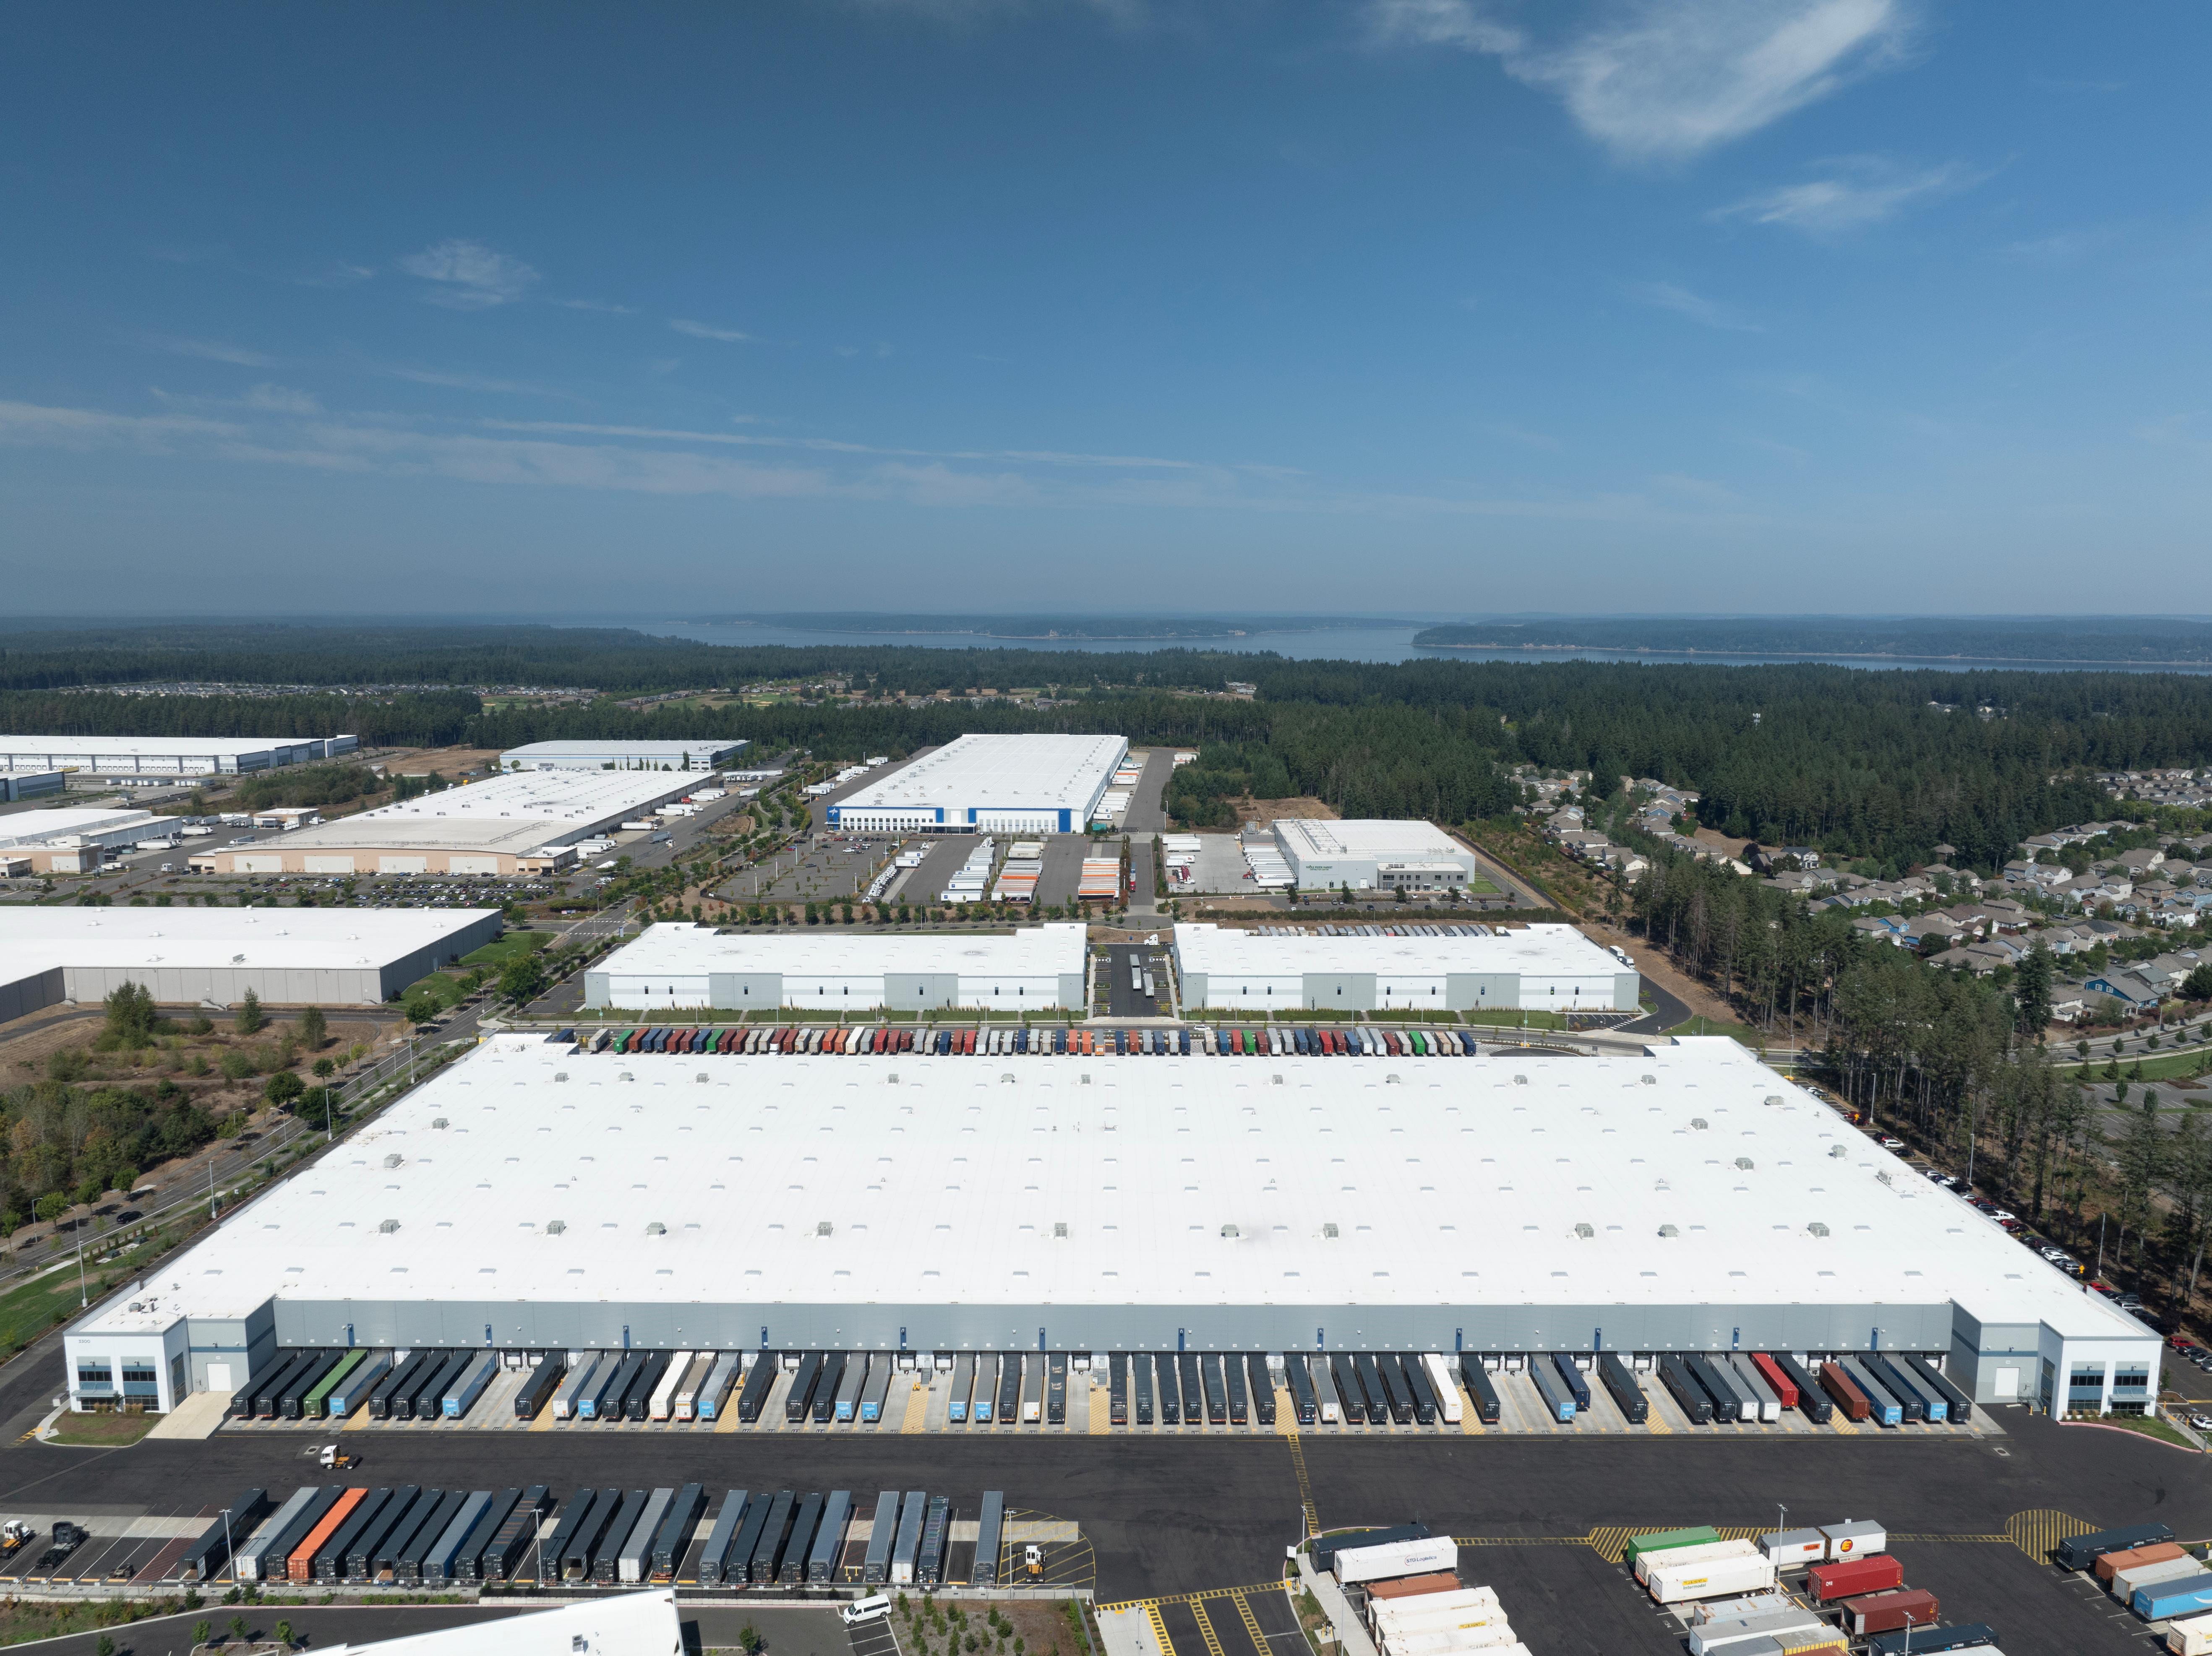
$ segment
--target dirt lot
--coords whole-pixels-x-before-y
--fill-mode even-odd
[[[1277,819],[1339,820],[1340,813],[1317,798],[1301,797],[1287,798],[1260,800],[1247,798],[1231,802],[1237,813],[1240,823],[1264,823]]]
[[[381,760],[389,774],[426,774],[434,769],[450,779],[459,777],[465,771],[477,771],[498,760],[500,750],[458,748],[389,750]]]

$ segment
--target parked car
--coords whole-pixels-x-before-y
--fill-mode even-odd
[[[2212,1416],[2209,1416],[2202,1411],[2191,1411],[2187,1417],[2188,1424],[2193,1429],[2202,1431],[2212,1431]]]
[[[1879,1135],[1877,1141],[1882,1148],[1893,1151],[1903,1150],[1905,1147],[1903,1141],[1888,1135]]]

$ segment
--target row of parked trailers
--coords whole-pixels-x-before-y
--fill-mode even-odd
[[[311,1349],[283,1351],[258,1376],[234,1393],[228,1410],[230,1417],[294,1420],[350,1417],[366,1410],[372,1418],[411,1420],[458,1419],[466,1415],[499,1373],[501,1359],[497,1351],[436,1350],[399,1354],[362,1349]]]
[[[1479,1055],[1474,1035],[1448,1029],[1310,1028],[1234,1028],[1199,1029],[981,1028],[923,1030],[879,1026],[847,1028],[817,1025],[791,1027],[658,1026],[604,1029],[580,1037],[567,1030],[553,1038],[592,1052],[703,1054],[858,1054],[908,1052],[942,1055],[1193,1055],[1431,1057]]]
[[[673,1581],[708,1514],[708,1489],[695,1483],[675,1489],[581,1489],[556,1512],[545,1486],[491,1491],[303,1486],[276,1507],[264,1489],[249,1490],[224,1512],[181,1557],[184,1580],[212,1582],[226,1569],[236,1581],[423,1586],[514,1583],[616,1586]],[[951,1499],[922,1490],[880,1492],[871,1507],[857,1506],[854,1493],[728,1490],[710,1523],[692,1579],[700,1586],[763,1586],[859,1583],[932,1588],[943,1582],[951,1531]],[[970,1584],[995,1586],[1006,1530],[1004,1494],[992,1490],[982,1495]]]

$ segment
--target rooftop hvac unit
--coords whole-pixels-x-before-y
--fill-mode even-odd
[[[395,1234],[400,1228],[400,1222],[395,1218],[386,1218],[380,1223],[379,1229],[380,1234]]]

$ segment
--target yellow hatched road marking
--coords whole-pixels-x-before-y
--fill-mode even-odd
[[[741,1424],[738,1405],[741,1392],[741,1388],[733,1388],[723,1402],[713,1430],[716,1435],[735,1431]]]
[[[1299,1435],[1294,1425],[1286,1435],[1299,1493],[1306,1534],[1310,1536],[1319,1532],[1317,1511],[1313,1498]]]
[[[2062,1511],[2051,1509],[2033,1509],[2013,1515],[2006,1523],[2007,1538],[2032,1557],[2043,1561],[2067,1537],[2090,1532],[2095,1527]]]
[[[1267,1636],[1260,1626],[1252,1610],[1246,1592],[1241,1589],[1227,1595],[1235,1604],[1242,1620],[1259,1656],[1267,1656],[1269,1649]]]
[[[1087,1430],[1090,1435],[1107,1435],[1110,1433],[1110,1392],[1104,1388],[1093,1387],[1089,1401]]]
[[[1093,1607],[1099,1613],[1118,1612],[1132,1609],[1176,1604],[1193,1604],[1201,1599],[1281,1591],[1284,1584],[1279,1580],[1158,1596],[1152,1598],[1100,1603]]]
[[[1285,1388],[1278,1387],[1274,1392],[1278,1434],[1295,1435],[1297,1425],[1296,1406],[1291,1392]]]
[[[1192,1600],[1189,1609],[1198,1628],[1209,1656],[1226,1656],[1211,1621],[1200,1601]]]
[[[900,1429],[902,1435],[923,1433],[926,1428],[933,1393],[927,1387],[917,1382],[912,1387]]]
[[[1152,1632],[1157,1641],[1162,1656],[1176,1656],[1176,1651],[1159,1612],[1158,1601],[1146,1601],[1145,1607]]]

